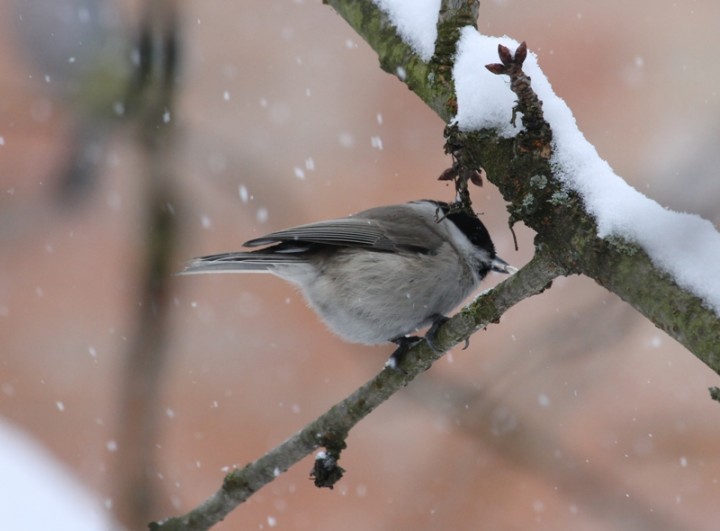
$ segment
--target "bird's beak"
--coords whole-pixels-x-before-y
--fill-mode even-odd
[[[496,256],[493,259],[491,263],[491,270],[496,272],[508,274],[513,274],[519,270],[516,267],[512,266],[502,259]]]

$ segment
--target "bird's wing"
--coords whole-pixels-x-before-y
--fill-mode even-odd
[[[410,250],[417,252],[432,252],[442,244],[442,240],[435,227],[429,226],[426,219],[411,209],[400,213],[397,206],[373,208],[350,217],[318,222],[285,229],[248,241],[244,245],[248,247],[257,247],[281,242],[296,243],[301,247],[303,243],[312,243],[348,247],[360,247],[375,251],[396,252]]]

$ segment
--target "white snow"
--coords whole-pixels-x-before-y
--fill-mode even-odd
[[[518,134],[520,126],[513,127],[510,122],[512,109],[515,103],[516,97],[510,89],[507,76],[494,75],[486,69],[484,65],[499,62],[497,47],[502,44],[514,50],[519,43],[507,37],[498,38],[481,35],[471,27],[465,27],[461,32],[461,36],[457,46],[457,55],[453,72],[458,106],[458,112],[455,119],[462,130],[474,130],[486,128],[495,128],[501,136],[508,137]],[[535,57],[529,54],[525,64],[527,68],[529,62],[535,63]]]
[[[239,185],[238,190],[239,196],[241,200],[244,204],[248,202],[250,197],[249,194],[247,187],[244,185]]]
[[[429,61],[433,55],[435,42],[437,37],[437,23],[441,0],[373,0],[376,5],[387,14],[392,24],[396,27],[399,34],[405,42],[409,44],[418,55],[425,61]]]
[[[708,274],[708,268],[720,261],[720,235],[710,222],[692,214],[673,212],[637,191],[618,176],[578,129],[573,114],[565,102],[554,93],[550,84],[538,65],[536,55],[530,52],[524,64],[524,71],[531,77],[533,88],[543,102],[545,117],[553,129],[554,153],[552,163],[557,176],[570,188],[580,193],[587,209],[597,222],[599,237],[616,236],[638,244],[647,252],[655,265],[671,275],[679,285],[695,294],[720,316],[720,285],[716,275]],[[462,129],[495,128],[503,135],[513,135],[516,131],[509,123],[515,98],[508,86],[507,77],[494,75],[485,69],[483,65],[498,62],[497,47],[500,42],[514,51],[520,43],[506,37],[497,38],[480,35],[473,27],[467,27],[462,30],[454,72],[458,104],[457,122]]]
[[[351,132],[343,131],[338,134],[338,141],[341,146],[345,148],[350,148],[354,146],[355,141],[354,137]]]
[[[100,502],[92,497],[48,452],[32,439],[3,420],[0,424],[0,468],[3,474],[3,480],[0,484],[0,506],[2,510],[2,528],[15,531],[35,531],[41,529],[84,531],[106,531],[120,528],[111,523]]]
[[[710,222],[695,215],[671,211],[637,191],[618,176],[578,129],[573,114],[565,102],[554,93],[550,84],[538,65],[536,55],[529,52],[523,70],[531,77],[533,88],[543,102],[545,117],[553,129],[554,153],[552,163],[556,174],[566,185],[581,195],[588,211],[596,219],[599,237],[617,236],[640,245],[648,254],[655,265],[672,276],[679,285],[696,295],[720,316],[720,277],[713,273],[716,264],[720,262],[720,234]],[[508,77],[495,75],[485,69],[486,64],[499,62],[497,47],[500,42],[514,52],[519,43],[508,37],[488,37],[469,26],[462,29],[453,73],[458,104],[457,123],[464,131],[491,127],[505,137],[518,133],[518,127],[510,124],[515,95],[510,91]],[[441,0],[375,0],[376,5],[386,13],[402,38],[426,61],[432,57],[437,34],[436,25]],[[642,66],[642,58],[635,65]]]
[[[263,207],[259,207],[256,212],[256,221],[261,224],[266,223],[269,217],[269,212],[267,208]]]

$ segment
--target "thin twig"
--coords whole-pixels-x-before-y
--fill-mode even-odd
[[[543,253],[539,252],[526,266],[494,288],[483,294],[439,328],[434,344],[437,350],[433,350],[424,341],[412,348],[404,358],[398,370],[386,368],[364,385],[268,453],[242,468],[234,470],[225,477],[222,487],[202,504],[185,515],[150,524],[152,531],[169,530],[199,531],[208,529],[222,520],[236,507],[310,453],[332,441],[336,445],[344,443],[348,433],[357,423],[428,368],[448,350],[466,339],[476,331],[498,321],[505,311],[524,299],[542,292],[562,271]]]

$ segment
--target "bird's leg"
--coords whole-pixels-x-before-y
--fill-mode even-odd
[[[425,339],[428,344],[432,350],[436,352],[440,352],[440,349],[437,348],[435,344],[436,335],[439,328],[449,320],[449,318],[443,315],[439,314],[435,314],[431,316],[432,324],[425,335]],[[467,349],[469,345],[469,339],[465,338],[465,344],[463,350]]]
[[[384,366],[400,371],[399,366],[410,349],[423,339],[417,336],[400,336],[389,340],[397,345],[397,349],[393,352]]]
[[[423,339],[417,336],[400,336],[389,340],[399,346],[392,354],[384,366],[400,371],[399,366],[407,353],[411,348]],[[430,317],[432,323],[424,338],[430,348],[434,351],[439,353],[440,351],[435,344],[435,337],[438,329],[450,319],[442,314],[435,314]],[[465,339],[465,343],[463,350],[467,349],[469,345],[469,339]]]
[[[438,352],[439,350],[435,345],[436,334],[438,330],[443,324],[449,320],[449,318],[443,315],[439,314],[435,314],[430,317],[432,321],[432,324],[426,333],[425,339],[428,344],[433,351]]]

